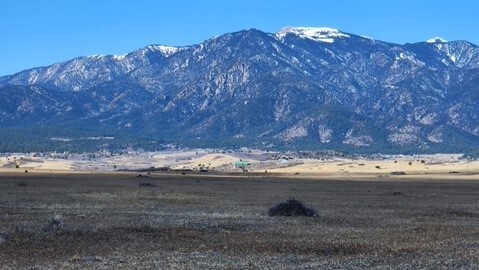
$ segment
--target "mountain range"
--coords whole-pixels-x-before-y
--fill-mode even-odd
[[[329,28],[289,27],[275,33],[267,33],[254,29],[224,34],[195,45],[180,47],[151,45],[124,55],[102,55],[82,57],[44,67],[33,68],[0,78],[0,151],[82,151],[131,148],[158,149],[168,144],[192,147],[234,148],[243,146],[267,149],[310,150],[328,149],[365,153],[404,153],[475,152],[479,145],[479,47],[467,41],[448,41],[437,37],[424,42],[396,44]]]

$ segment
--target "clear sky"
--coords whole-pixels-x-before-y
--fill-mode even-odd
[[[197,44],[216,35],[252,28],[273,33],[286,26],[301,26],[332,27],[346,32],[368,36],[380,40],[403,44],[424,41],[437,35],[448,40],[466,40],[479,45],[479,0],[473,0],[283,0],[113,0],[0,0],[0,75],[6,75],[30,68],[47,65],[81,56],[100,54],[123,54],[151,44],[178,46]]]

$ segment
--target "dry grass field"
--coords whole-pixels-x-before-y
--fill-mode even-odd
[[[396,177],[349,180],[345,179],[325,180],[276,177],[272,175],[249,177],[234,177],[209,175],[153,174],[140,177],[136,174],[16,174],[0,175],[0,269],[479,269],[479,180],[461,180],[460,176],[453,180],[416,179]],[[320,217],[270,217],[267,213],[273,205],[293,197],[318,211]]]

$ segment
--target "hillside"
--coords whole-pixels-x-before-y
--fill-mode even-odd
[[[35,68],[0,78],[0,151],[85,150],[134,148],[159,149],[166,143],[197,147],[256,147],[266,149],[293,149],[297,150],[326,149],[366,153],[453,152],[472,152],[479,147],[479,47],[466,41],[447,41],[437,38],[422,42],[402,45],[385,42],[329,28],[297,28],[284,28],[279,33],[267,33],[254,29],[225,34],[192,46],[178,47],[151,45],[128,54],[82,57],[44,67]]]

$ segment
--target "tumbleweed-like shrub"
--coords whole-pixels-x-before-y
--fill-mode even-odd
[[[156,184],[148,182],[140,182],[139,185],[141,187],[156,187]]]
[[[313,217],[317,217],[319,216],[316,210],[310,207],[306,207],[302,202],[293,198],[294,199],[290,199],[285,202],[279,203],[275,206],[269,209],[268,214],[270,216],[300,216]]]
[[[46,233],[53,233],[62,230],[64,227],[64,219],[62,215],[56,214],[54,216],[50,218],[43,228],[43,232]]]

